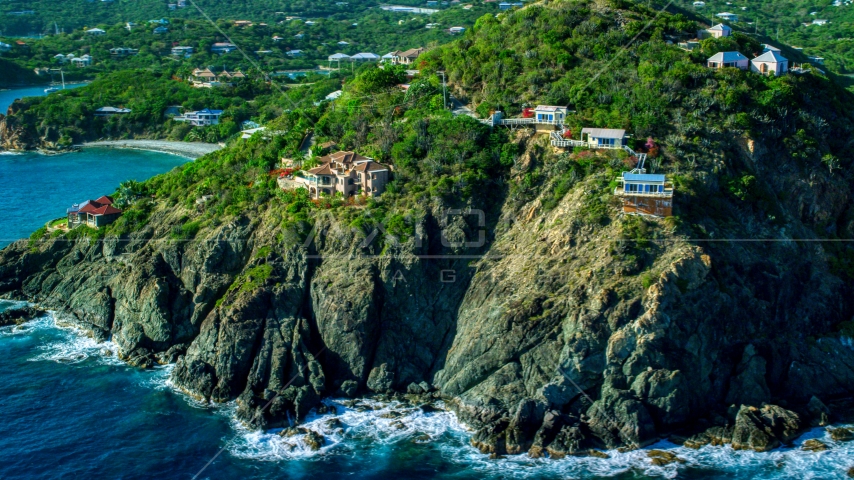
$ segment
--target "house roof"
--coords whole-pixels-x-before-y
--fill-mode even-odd
[[[415,59],[425,51],[425,48],[415,48],[402,52],[395,52],[399,57],[404,58]]]
[[[368,161],[361,162],[354,167],[353,170],[361,172],[378,171],[384,171],[388,169],[385,166],[371,160],[366,160]]]
[[[587,134],[593,138],[610,138],[621,139],[625,137],[625,130],[619,129],[590,128],[589,128],[582,128],[582,135]]]
[[[755,62],[774,62],[778,63],[787,61],[789,60],[781,55],[779,51],[770,50],[752,60]]]
[[[348,59],[350,58],[350,56],[342,53],[335,53],[337,54],[330,55],[328,58],[330,61]]]
[[[335,153],[321,157],[317,160],[326,164],[333,162],[337,162],[345,164],[350,164],[361,161],[370,160],[370,158],[362,156],[351,151],[340,151]]]
[[[205,109],[195,112],[197,114],[206,114],[221,115],[223,111],[224,110],[213,110],[206,108]]]
[[[79,206],[79,207],[76,211],[78,213],[85,213],[93,215],[103,215],[118,214],[122,213],[120,210],[112,206],[113,200],[107,196],[103,196],[96,200],[88,200]],[[75,211],[73,206],[68,212],[71,213]]]
[[[363,53],[358,53],[352,56],[351,58],[356,60],[363,59],[371,60],[380,58],[380,56],[376,54],[367,52],[361,52]]]
[[[718,24],[708,29],[710,31],[733,31],[731,30],[733,29],[726,25],[722,24]]]
[[[327,162],[326,164],[308,170],[308,174],[309,173],[316,175],[335,175],[335,173]]]
[[[567,107],[560,106],[538,105],[535,109],[535,111],[539,111],[554,112],[560,110],[566,110]]]
[[[628,173],[624,173],[622,178],[626,181],[639,182],[661,183],[665,182],[666,177],[662,174],[644,174]]]
[[[130,109],[110,106],[104,106],[106,107],[101,107],[95,110],[96,112],[103,113],[130,113],[131,111]],[[105,196],[101,198],[106,198]]]
[[[110,205],[103,205],[93,211],[85,212],[98,216],[102,215],[121,214],[122,211]]]
[[[744,55],[739,52],[735,51],[728,52],[720,52],[714,55],[708,59],[709,62],[726,63],[731,63],[735,62],[749,60]]]

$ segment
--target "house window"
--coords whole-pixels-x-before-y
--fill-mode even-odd
[[[598,143],[598,147],[613,147],[615,144],[615,139],[611,138],[599,138],[597,139]]]

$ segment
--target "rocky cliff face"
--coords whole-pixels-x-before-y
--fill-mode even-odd
[[[811,182],[836,193],[819,198],[828,208],[810,210],[813,188],[783,201],[786,224],[772,224],[743,211],[744,224],[731,223],[701,239],[689,238],[675,221],[621,217],[597,175],[578,181],[553,210],[544,210],[541,196],[520,203],[514,199],[485,212],[484,243],[465,247],[479,237],[478,215],[452,214],[438,201],[425,209],[412,238],[371,242],[333,218],[319,217],[308,241],[292,241],[281,235],[272,206],[258,214],[234,217],[188,241],[171,240],[168,233],[191,213],[162,206],[141,232],[99,241],[52,239],[29,244],[21,240],[0,252],[0,293],[32,299],[82,324],[100,338],[112,338],[127,361],[140,366],[177,361],[172,381],[193,395],[219,402],[238,398],[240,418],[258,427],[276,427],[304,416],[323,396],[422,391],[419,382],[447,400],[463,421],[478,429],[472,441],[485,452],[562,456],[604,446],[642,446],[674,431],[711,430],[692,442],[734,442],[758,450],[788,440],[814,416],[827,415],[824,403],[854,394],[854,351],[837,326],[852,319],[852,288],[831,272],[824,244],[791,240],[812,237],[804,219],[826,215],[845,217],[849,187],[828,174],[815,174]],[[547,167],[556,157],[531,141],[517,175],[538,163]],[[802,182],[795,176],[768,173],[769,180],[784,186]],[[606,216],[596,222],[587,221],[591,204],[605,205]],[[774,157],[753,152],[759,171]],[[764,424],[783,429],[760,436]],[[677,209],[698,198],[678,198]],[[737,239],[771,238],[767,243]]]

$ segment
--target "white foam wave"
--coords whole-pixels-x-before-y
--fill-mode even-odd
[[[786,478],[813,479],[841,477],[854,463],[854,442],[845,443],[833,442],[824,428],[811,430],[797,440],[793,446],[762,453],[750,451],[736,451],[729,447],[708,446],[695,450],[663,441],[644,449],[629,452],[607,451],[609,458],[587,457],[568,457],[556,460],[546,458],[534,459],[524,455],[509,455],[499,459],[491,459],[470,445],[471,430],[459,422],[454,413],[445,411],[426,414],[417,408],[395,402],[386,403],[365,399],[354,403],[339,399],[324,400],[324,404],[336,407],[337,413],[324,415],[311,414],[300,427],[319,433],[325,438],[322,447],[315,452],[306,443],[304,433],[282,438],[277,431],[263,432],[247,428],[234,417],[236,406],[232,403],[221,411],[231,417],[237,438],[229,444],[228,452],[235,457],[261,461],[316,460],[332,455],[347,455],[364,448],[379,448],[401,442],[432,443],[444,460],[488,478],[524,479],[613,477],[623,475],[673,479],[694,473],[710,475],[775,480]],[[665,450],[676,455],[681,460],[664,466],[654,465],[648,454],[651,449]],[[808,452],[801,449],[804,441],[818,438],[830,448],[823,452]]]
[[[775,480],[793,478],[808,479],[841,478],[854,463],[854,443],[833,442],[824,428],[809,431],[797,440],[793,446],[762,453],[751,451],[737,451],[729,447],[708,446],[695,450],[664,441],[644,449],[628,452],[608,451],[609,458],[583,457],[568,457],[560,460],[532,459],[525,455],[508,456],[498,460],[491,460],[472,447],[445,445],[441,447],[444,458],[455,463],[462,464],[491,478],[572,478],[611,477],[623,474],[631,474],[643,478],[682,478],[689,471],[730,477]],[[663,466],[654,466],[648,454],[651,449],[665,450],[676,455],[682,461]],[[801,449],[804,441],[817,438],[830,448],[823,452],[808,452]]]
[[[82,362],[91,358],[103,363],[115,365],[125,364],[118,358],[119,350],[117,345],[110,341],[100,342],[90,337],[86,331],[73,325],[57,321],[55,312],[49,311],[49,315],[34,320],[18,326],[20,333],[34,334],[41,330],[49,329],[60,332],[60,335],[50,337],[41,345],[37,348],[41,353],[27,360],[30,361],[51,361],[59,363],[74,364]]]
[[[332,454],[344,454],[350,452],[356,444],[389,445],[404,441],[416,443],[426,443],[448,440],[452,437],[461,437],[470,433],[457,419],[453,412],[443,411],[424,413],[421,409],[395,401],[387,403],[366,399],[355,402],[339,399],[327,399],[323,403],[336,409],[336,414],[318,415],[312,412],[300,426],[323,436],[324,442],[319,450],[313,451],[306,442],[306,434],[301,433],[288,437],[279,436],[281,429],[267,432],[249,430],[234,418],[233,423],[239,437],[231,446],[230,453],[236,457],[268,461],[295,459],[310,459]]]

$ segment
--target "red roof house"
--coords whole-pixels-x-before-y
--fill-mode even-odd
[[[103,196],[95,200],[88,200],[81,204],[76,204],[67,210],[69,228],[73,228],[80,225],[87,225],[96,228],[107,225],[113,222],[121,216],[122,211],[112,205],[114,202],[112,198],[108,196]]]

